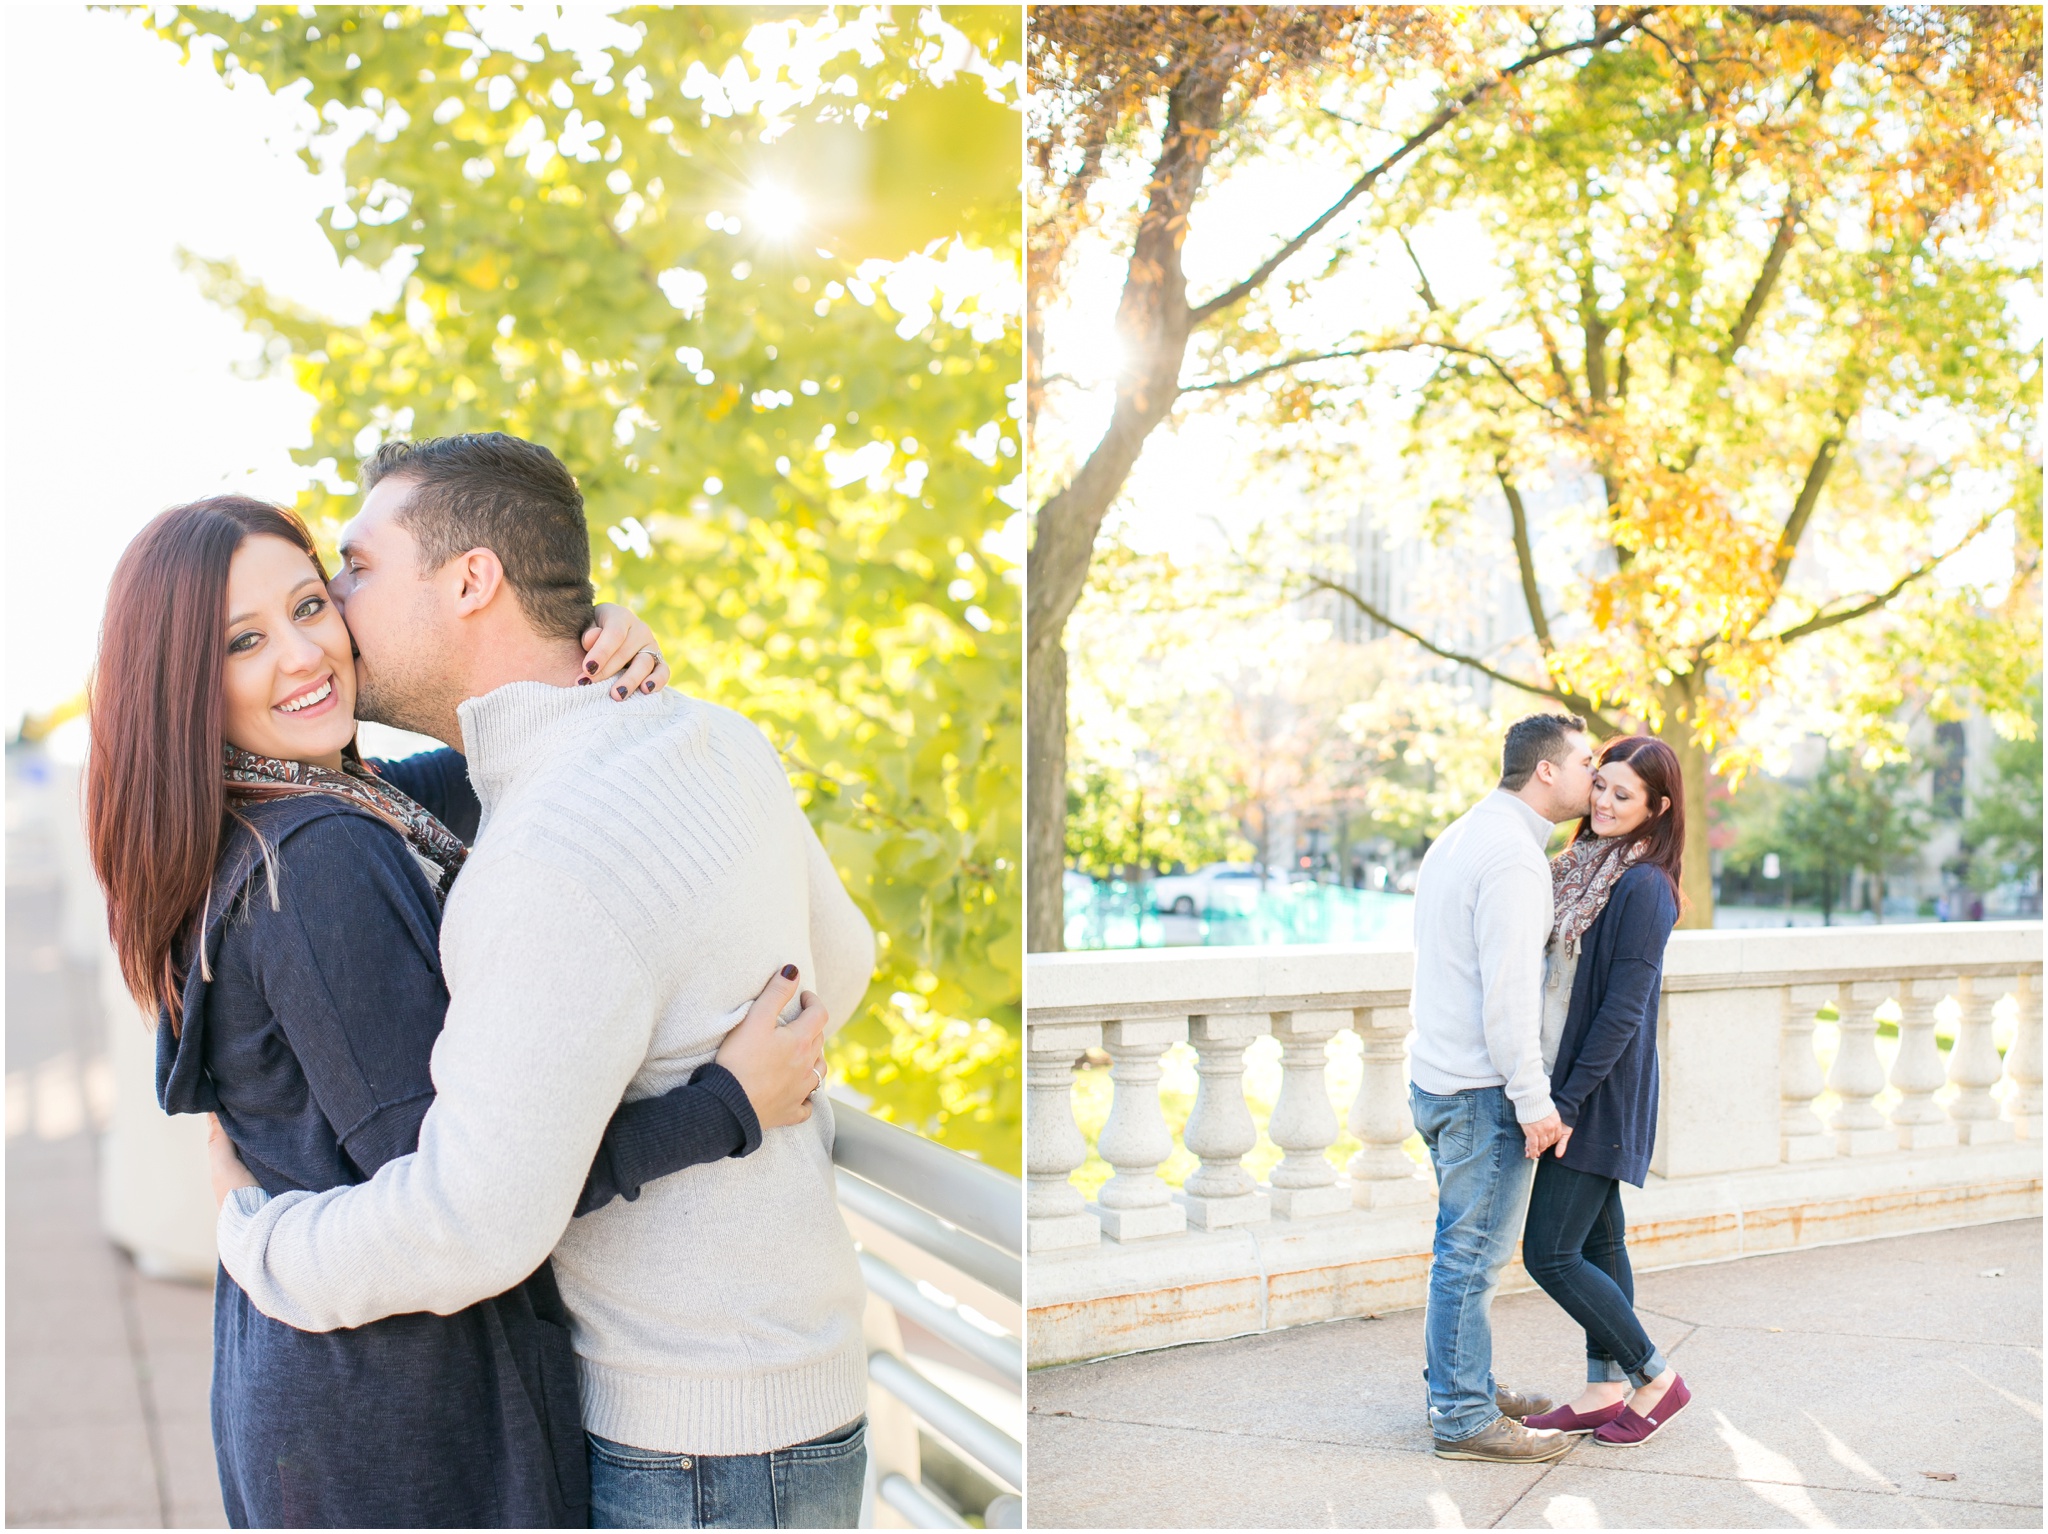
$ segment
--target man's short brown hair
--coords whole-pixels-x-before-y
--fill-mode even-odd
[[[1561,761],[1574,733],[1584,733],[1587,725],[1581,717],[1565,714],[1537,714],[1520,719],[1508,728],[1503,745],[1501,788],[1513,792],[1525,786],[1541,761]]]
[[[577,639],[595,620],[589,541],[580,489],[566,467],[548,449],[501,432],[458,435],[416,442],[386,441],[363,463],[359,482],[366,493],[383,479],[396,478],[413,484],[413,492],[395,518],[418,541],[423,575],[476,547],[496,553],[526,617],[541,634],[556,638]]]

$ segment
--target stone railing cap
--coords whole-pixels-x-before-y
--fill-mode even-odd
[[[1079,1016],[1111,1017],[1127,1007],[1151,1015],[1256,1009],[1262,1001],[1299,1001],[1405,997],[1413,978],[1414,951],[1403,943],[1123,950],[1030,955],[1026,967],[1026,1016],[1054,1020]],[[1665,981],[1690,990],[1719,981],[1735,985],[1793,983],[1802,975],[1881,980],[1893,975],[1981,970],[2041,971],[2044,925],[2038,921],[1690,931],[1675,932],[1666,956]]]

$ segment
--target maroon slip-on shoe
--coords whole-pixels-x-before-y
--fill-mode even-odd
[[[1595,1441],[1605,1445],[1620,1447],[1636,1446],[1647,1441],[1690,1401],[1690,1392],[1680,1376],[1675,1379],[1655,1408],[1646,1414],[1638,1413],[1631,1408],[1626,1409],[1612,1422],[1599,1428],[1594,1435]]]
[[[1538,1416],[1524,1418],[1524,1425],[1529,1428],[1555,1430],[1569,1435],[1590,1433],[1619,1419],[1626,1409],[1625,1402],[1618,1401],[1587,1414],[1576,1413],[1569,1405],[1560,1406]]]

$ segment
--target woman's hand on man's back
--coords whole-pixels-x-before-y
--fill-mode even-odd
[[[714,1059],[740,1082],[763,1129],[803,1123],[811,1116],[811,1095],[822,1086],[824,1074],[822,1039],[831,1017],[813,992],[801,992],[799,1016],[785,1024],[779,1019],[792,997],[798,997],[799,973],[794,965],[787,965],[770,980],[745,1017],[722,1041]]]
[[[212,1188],[217,1210],[235,1188],[258,1185],[257,1181],[242,1162],[232,1141],[222,1129],[216,1115],[209,1113],[207,1144]]]

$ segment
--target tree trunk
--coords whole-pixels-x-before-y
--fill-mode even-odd
[[[1057,952],[1063,950],[1063,889],[1066,776],[1066,718],[1067,658],[1064,648],[1055,644],[1042,667],[1035,658],[1029,669],[1027,692],[1027,725],[1026,942],[1029,952]]]
[[[1684,777],[1684,801],[1686,828],[1681,884],[1686,906],[1678,923],[1681,928],[1702,929],[1714,926],[1714,898],[1708,816],[1710,774],[1708,751],[1687,739],[1683,745],[1675,741]],[[1689,736],[1689,726],[1681,732]]]
[[[1693,690],[1707,685],[1703,674],[1680,678],[1665,690],[1665,725],[1661,736],[1678,757],[1682,775],[1685,828],[1681,882],[1684,908],[1678,921],[1679,928],[1712,928],[1714,905],[1708,814],[1710,774],[1710,753],[1693,739]]]
[[[1109,429],[1072,480],[1038,510],[1027,565],[1027,799],[1026,938],[1029,951],[1056,951],[1062,946],[1067,666],[1063,629],[1084,587],[1101,525],[1149,436],[1178,398],[1180,370],[1193,320],[1180,258],[1190,209],[1201,180],[1221,110],[1225,79],[1202,75],[1174,89],[1147,208],[1139,224],[1117,317],[1117,331],[1127,353]]]

